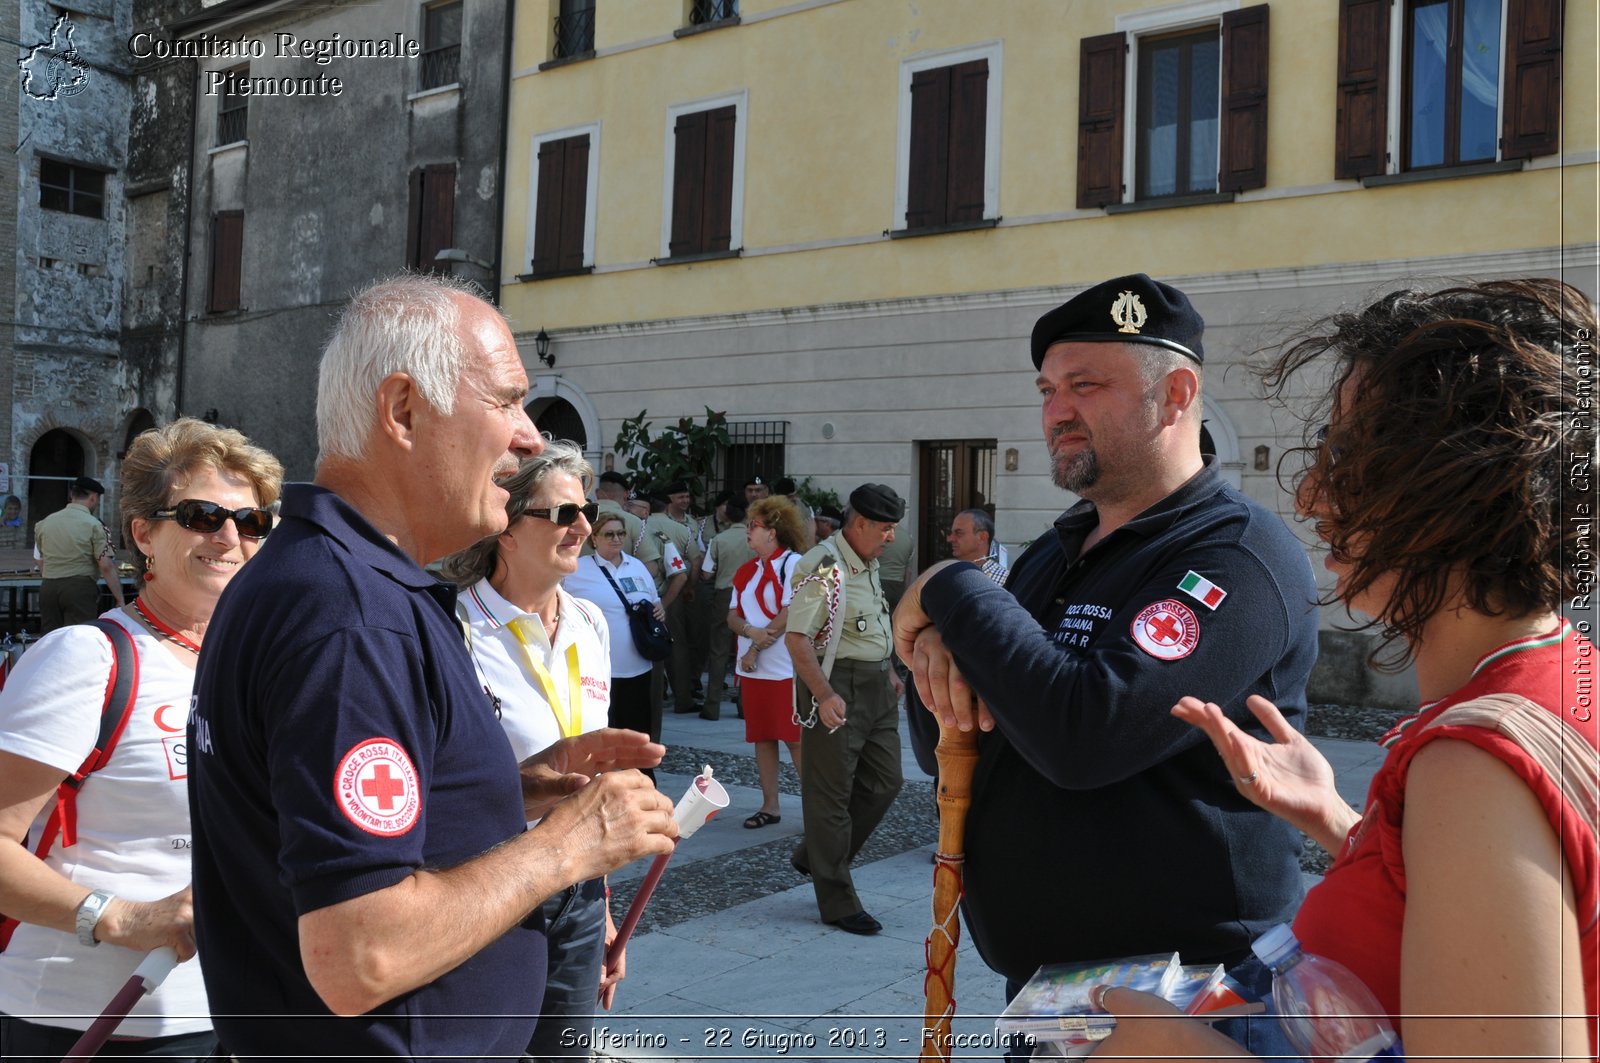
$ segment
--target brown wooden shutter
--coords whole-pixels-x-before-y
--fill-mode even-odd
[[[911,84],[911,123],[908,168],[906,228],[912,230],[943,224],[947,221],[946,198],[949,180],[950,67],[913,72]]]
[[[1386,166],[1387,111],[1390,11],[1391,0],[1340,0],[1335,162],[1335,178],[1350,179],[1385,173]]]
[[[731,246],[732,197],[737,113],[736,106],[731,105],[706,112],[706,136],[702,214],[701,250],[709,252],[730,250]]]
[[[243,211],[223,211],[213,215],[211,278],[209,310],[215,312],[238,310],[241,305]]]
[[[1224,192],[1261,188],[1266,184],[1267,150],[1269,23],[1269,7],[1264,4],[1224,13],[1222,21],[1222,104],[1218,190]]]
[[[975,60],[950,67],[950,123],[948,139],[948,165],[946,203],[946,220],[951,223],[980,221],[984,215],[984,180],[988,68],[986,60]]]
[[[566,139],[563,195],[561,201],[558,270],[564,272],[582,269],[584,265],[584,238],[585,234],[590,144],[589,135],[585,135]]]
[[[1559,147],[1564,8],[1564,0],[1509,0],[1507,11],[1507,39],[1501,158],[1518,159],[1555,153]]]
[[[668,257],[696,253],[704,249],[699,246],[702,229],[702,220],[707,112],[695,112],[678,116],[675,125],[673,204]]]
[[[409,268],[416,269],[420,265],[421,224],[423,213],[423,170],[417,169],[410,173],[408,181],[408,219],[405,249],[405,263]]]
[[[538,276],[558,272],[562,247],[562,210],[565,194],[566,140],[548,140],[541,143],[538,153],[538,174],[534,234],[534,252],[531,264],[531,274]]]
[[[422,269],[447,271],[450,266],[434,262],[437,252],[453,246],[455,164],[435,164],[424,167],[424,201],[423,224],[421,233]]]
[[[1078,171],[1077,206],[1080,210],[1098,208],[1122,201],[1124,137],[1124,111],[1126,38],[1121,32],[1083,39],[1080,44]]]

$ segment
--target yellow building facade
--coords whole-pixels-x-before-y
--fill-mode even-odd
[[[1301,427],[1263,402],[1245,363],[1308,319],[1397,286],[1468,277],[1561,274],[1592,294],[1596,287],[1596,8],[1557,0],[1205,0],[1165,5],[1129,0],[523,0],[516,8],[502,256],[502,302],[519,333],[540,413],[558,410],[595,456],[607,451],[621,421],[645,408],[658,425],[711,408],[725,412],[745,443],[713,477],[735,478],[752,463],[845,493],[864,479],[890,483],[908,497],[925,561],[961,504],[993,505],[1001,541],[1014,546],[1034,538],[1069,500],[1049,482],[1025,337],[1039,314],[1095,282],[1140,271],[1183,287],[1207,318],[1207,440],[1230,480],[1287,515],[1276,464]],[[554,366],[536,358],[533,336],[543,329]]]

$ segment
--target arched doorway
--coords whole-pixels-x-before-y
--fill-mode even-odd
[[[83,446],[73,434],[63,429],[53,429],[42,435],[32,448],[29,458],[29,475],[26,521],[29,542],[33,535],[33,528],[38,522],[66,505],[68,481],[85,473],[85,454]]]
[[[572,441],[585,451],[590,449],[583,418],[577,409],[563,397],[553,397],[530,404],[528,412],[536,427],[552,439]]]
[[[140,434],[157,426],[155,419],[147,410],[139,409],[132,414],[119,454],[119,458],[127,453],[132,443]]]

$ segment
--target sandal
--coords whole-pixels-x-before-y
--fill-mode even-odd
[[[747,829],[758,829],[781,821],[781,815],[759,811],[743,821],[743,826]]]

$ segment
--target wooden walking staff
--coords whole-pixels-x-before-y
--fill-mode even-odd
[[[962,894],[965,820],[971,801],[971,783],[978,758],[976,730],[964,732],[941,725],[935,754],[938,766],[939,848],[935,860],[932,914],[933,924],[925,945],[928,970],[925,980],[925,1008],[920,1059],[925,1063],[950,1060],[950,1025],[955,1012],[954,981],[957,948],[960,938],[959,904]]]

